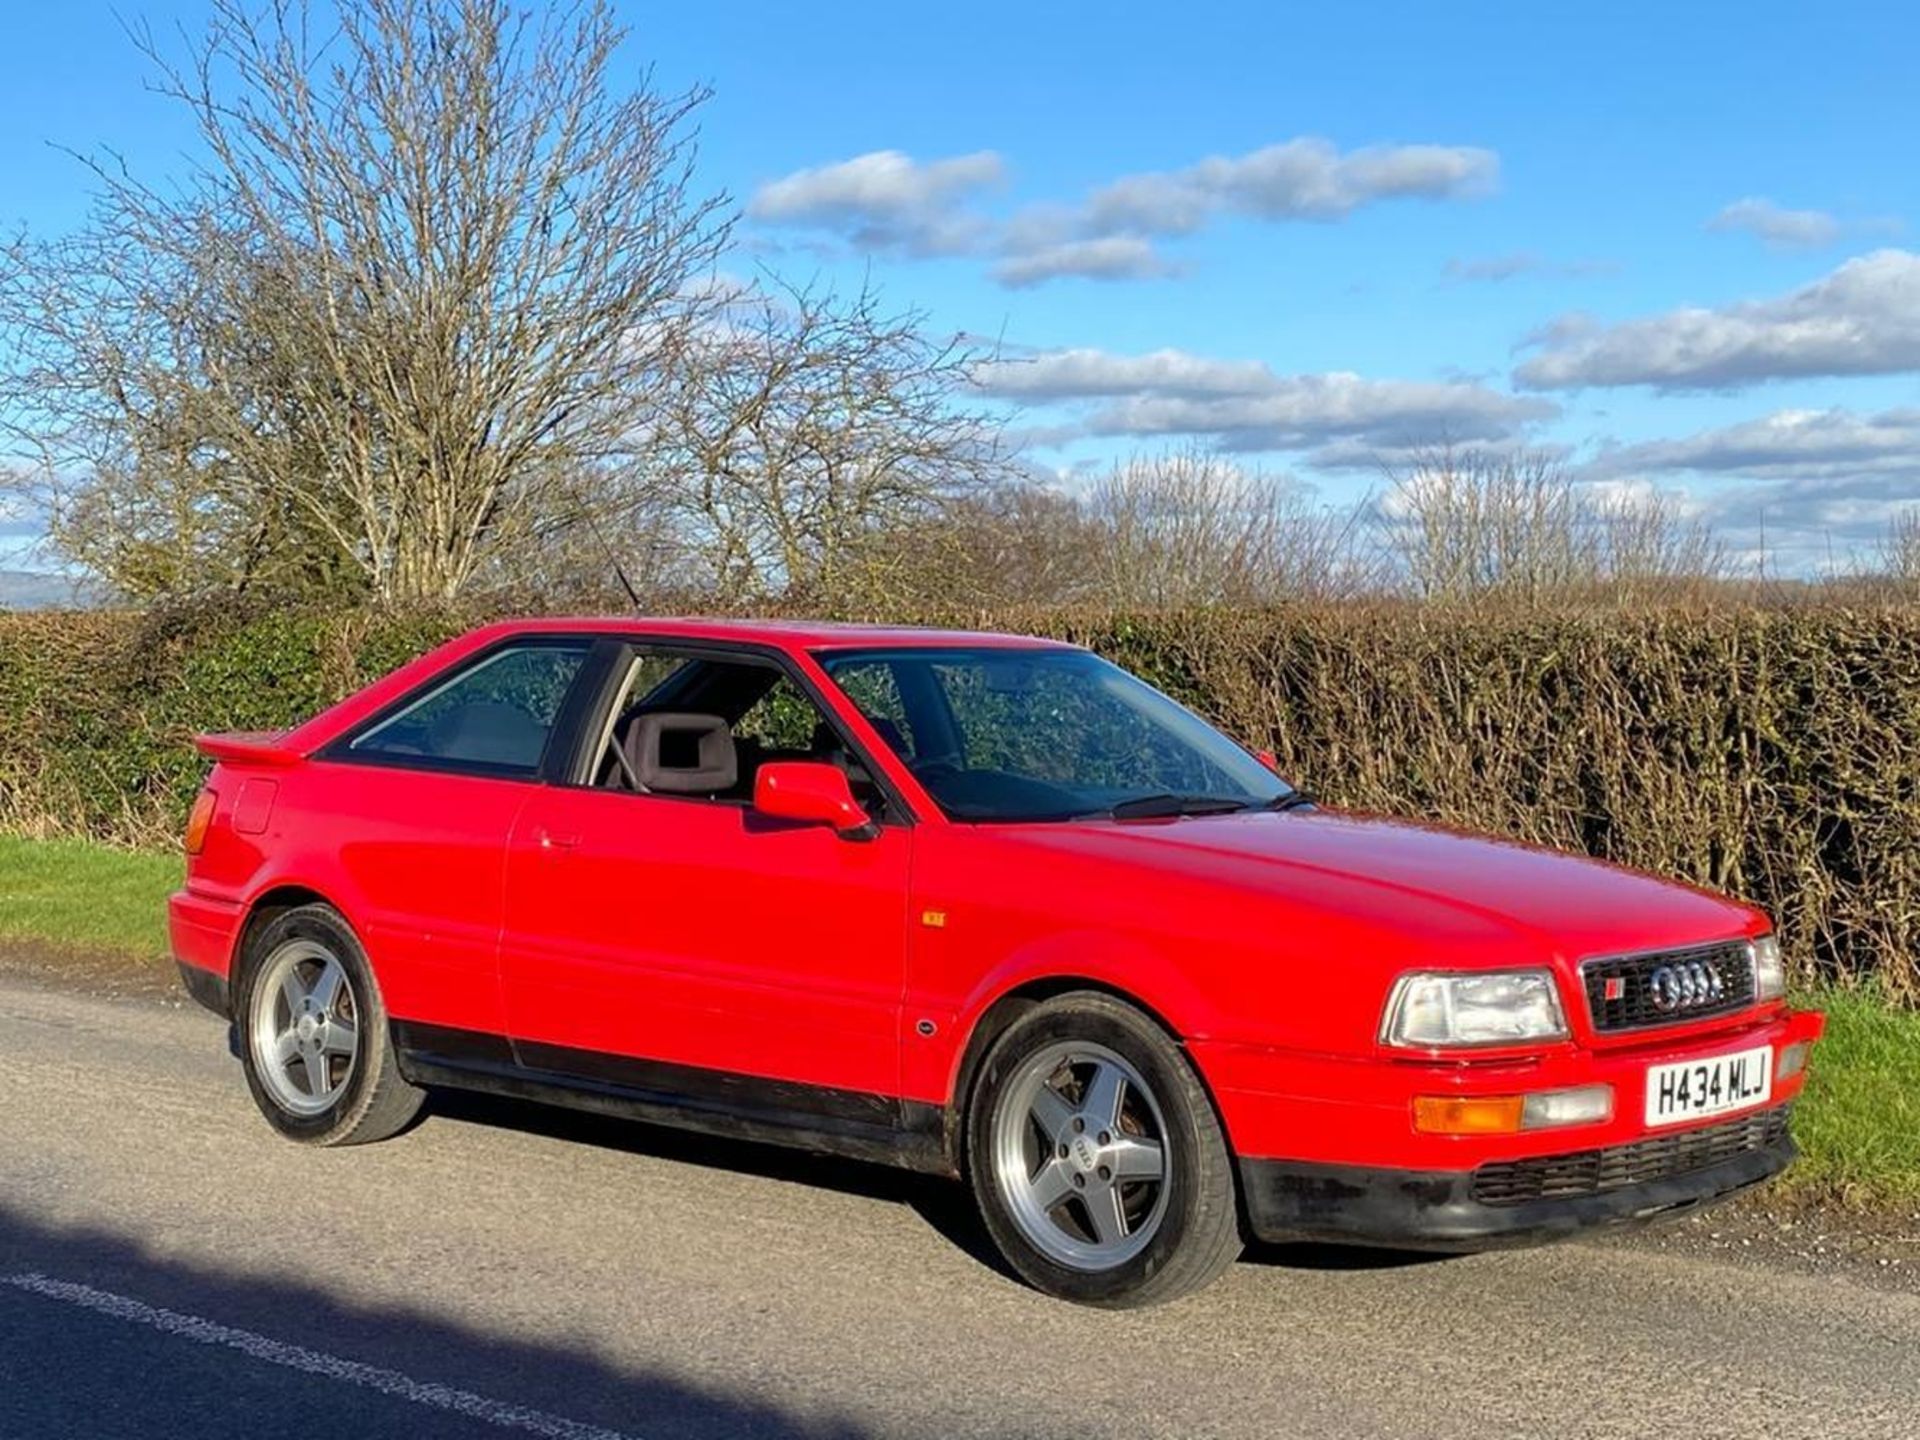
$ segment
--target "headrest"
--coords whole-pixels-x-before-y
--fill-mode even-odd
[[[644,713],[633,722],[626,741],[628,757],[639,780],[646,790],[672,794],[708,793],[732,789],[739,775],[734,741],[728,723],[720,716],[685,713]]]

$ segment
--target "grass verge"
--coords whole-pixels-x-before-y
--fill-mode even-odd
[[[1863,1208],[1920,1205],[1920,1013],[1899,1009],[1868,991],[1832,991],[1800,997],[1828,1013],[1828,1031],[1815,1053],[1808,1089],[1798,1108],[1795,1130],[1805,1156],[1783,1181],[1780,1193],[1817,1201],[1835,1201]],[[0,835],[0,938],[124,955],[130,961],[150,961],[166,952],[164,897],[180,883],[182,868],[178,856],[113,849],[78,841],[35,841]]]
[[[1796,1112],[1795,1132],[1804,1157],[1785,1179],[1785,1189],[1868,1207],[1920,1205],[1920,1013],[1895,1007],[1868,991],[1829,991],[1802,998],[1827,1012],[1827,1032],[1815,1049],[1806,1090]]]
[[[165,897],[180,884],[184,866],[178,855],[114,849],[82,841],[61,840],[43,841],[0,835],[0,939],[32,941],[74,949],[118,952],[134,959],[149,960],[166,952]]]

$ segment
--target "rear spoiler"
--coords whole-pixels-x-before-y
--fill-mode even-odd
[[[302,755],[284,744],[288,732],[233,732],[197,735],[194,743],[199,751],[217,761],[280,768],[294,765],[302,759]]]

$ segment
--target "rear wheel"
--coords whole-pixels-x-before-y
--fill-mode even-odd
[[[415,1116],[425,1096],[399,1074],[381,999],[365,954],[344,919],[328,905],[301,906],[276,917],[247,945],[234,1012],[240,1025],[241,1055],[250,1090],[263,1114],[285,1137],[326,1146],[384,1139],[405,1127]]]
[[[1035,1287],[1062,1298],[1114,1308],[1169,1301],[1204,1285],[1227,1267],[1241,1250],[1231,1156],[1209,1099],[1181,1051],[1151,1019],[1111,996],[1084,991],[1050,1000],[1017,1019],[989,1050],[971,1100],[968,1130],[970,1179],[986,1225],[1009,1264]]]

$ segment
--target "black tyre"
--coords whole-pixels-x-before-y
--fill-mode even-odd
[[[318,1145],[363,1143],[386,1138],[403,1129],[417,1114],[425,1095],[399,1074],[382,999],[362,948],[345,920],[329,906],[313,903],[280,914],[251,939],[242,958],[234,1005],[242,1061],[251,1094],[270,1123],[287,1138]]]
[[[1033,1007],[996,1039],[980,1069],[967,1115],[968,1173],[985,1224],[1007,1262],[1034,1287],[1060,1298],[1114,1309],[1167,1302],[1203,1286],[1229,1266],[1241,1250],[1232,1157],[1208,1096],[1182,1051],[1155,1022],[1134,1008],[1100,992],[1074,992]]]

